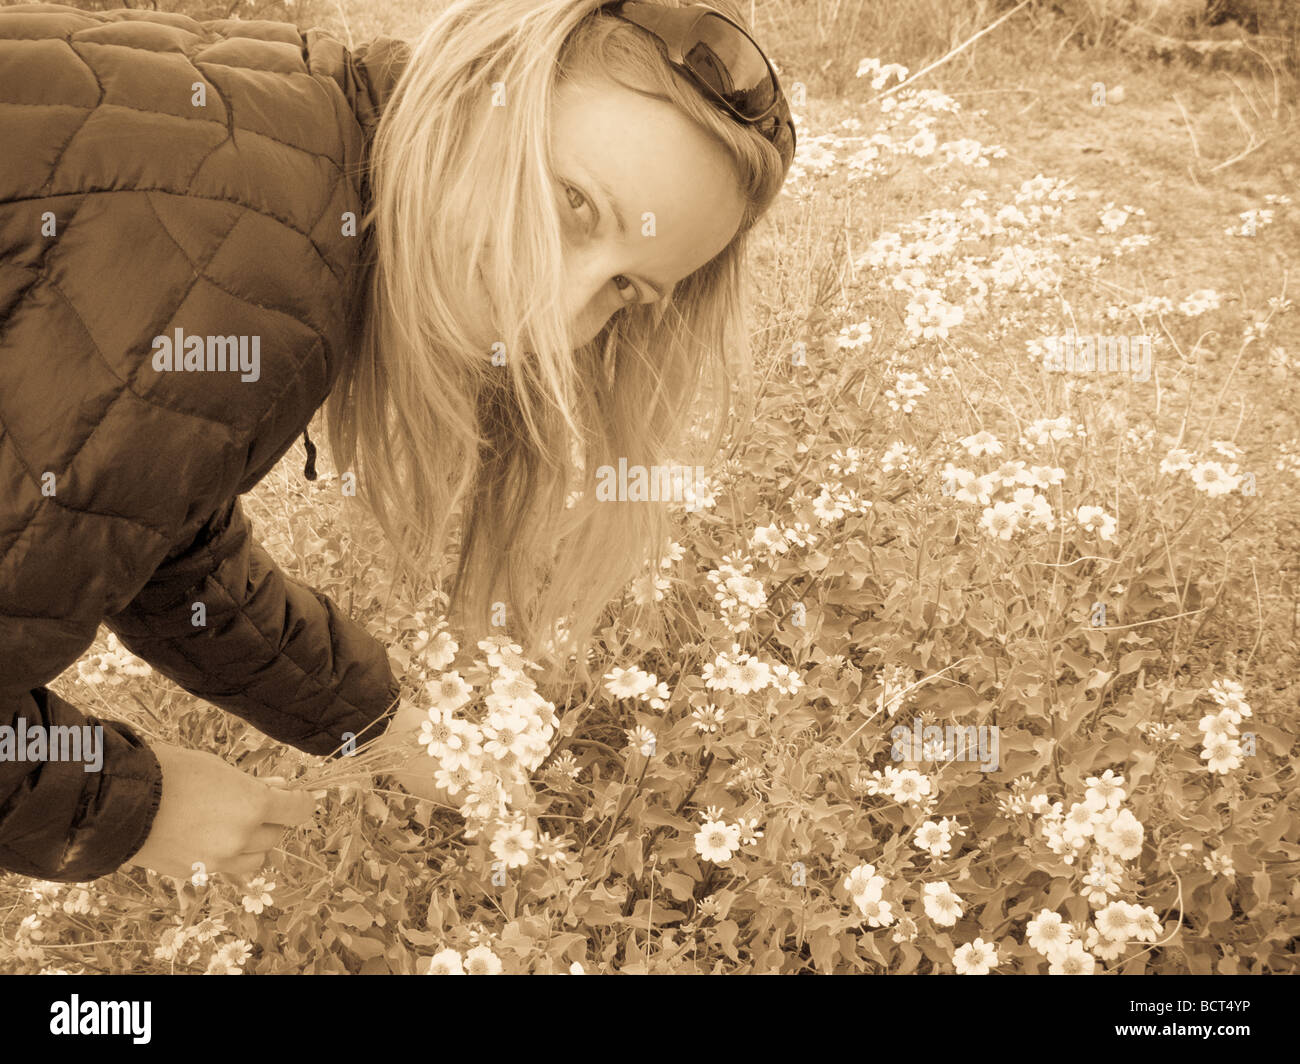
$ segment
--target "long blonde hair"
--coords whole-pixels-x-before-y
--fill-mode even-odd
[[[362,222],[371,258],[354,356],[327,401],[330,441],[338,469],[355,471],[360,495],[411,573],[437,573],[456,515],[462,516],[452,610],[470,638],[507,634],[555,676],[557,647],[578,655],[566,668],[586,677],[585,652],[607,606],[666,549],[672,527],[662,502],[599,502],[590,484],[601,465],[708,464],[724,435],[736,381],[747,387],[751,368],[742,278],[747,232],[778,194],[783,174],[777,151],[753,131],[720,112],[666,64],[651,39],[621,19],[591,16],[599,0],[454,0],[416,41],[379,124],[370,155],[371,209]],[[723,252],[677,285],[662,303],[628,306],[587,345],[571,346],[561,290],[562,232],[551,168],[549,134],[553,94],[560,79],[601,76],[672,102],[728,150],[746,207],[738,234]],[[480,269],[495,312],[505,366],[474,344],[463,316]],[[703,401],[714,426],[702,450],[685,439],[694,407]],[[494,602],[506,604],[506,631],[492,627]],[[714,5],[741,21],[730,0]],[[494,87],[505,94],[505,106],[492,106]]]

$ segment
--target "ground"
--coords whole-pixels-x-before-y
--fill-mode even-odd
[[[6,971],[429,971],[714,971],[1295,972],[1300,909],[1293,731],[1300,691],[1297,663],[1300,324],[1290,273],[1300,241],[1293,80],[1278,71],[1173,64],[1011,21],[912,87],[890,108],[858,61],[900,57],[864,48],[837,69],[815,69],[771,44],[787,85],[806,80],[797,169],[753,249],[758,415],[736,429],[706,508],[679,514],[681,557],[661,570],[672,638],[655,645],[626,630],[592,662],[606,683],[524,699],[540,731],[553,704],[559,723],[543,765],[510,795],[510,816],[476,824],[286,749],[152,676],[112,677],[103,641],[53,686],[86,709],[128,719],[147,735],[218,751],[249,772],[287,776],[324,792],[317,826],[291,835],[258,886],[214,879],[182,885],[135,869],[76,888],[0,877],[0,963]],[[412,686],[446,675],[452,649],[428,589],[395,589],[330,474],[306,483],[297,446],[247,501],[260,536],[287,571],[337,599],[389,644]],[[1150,378],[1046,372],[1042,342],[1074,324],[1079,334],[1156,336]],[[419,30],[424,10],[348,3],[322,16],[352,39]],[[916,721],[999,737],[997,769],[948,749],[896,749]],[[455,666],[478,687],[512,667],[483,646]],[[1236,485],[1222,494],[1204,491],[1211,461]]]

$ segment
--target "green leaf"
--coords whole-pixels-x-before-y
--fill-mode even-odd
[[[373,914],[360,904],[355,904],[347,908],[333,913],[334,920],[346,926],[363,932],[374,924]]]
[[[737,962],[741,959],[734,945],[739,932],[739,925],[734,921],[729,919],[719,922],[713,930],[715,940],[726,955],[733,961]]]
[[[432,947],[440,945],[442,941],[441,936],[411,928],[401,928],[401,934],[413,945],[419,947]]]
[[[662,885],[676,900],[684,902],[693,898],[696,884],[689,876],[679,872],[669,872],[661,875],[660,880]]]
[[[1058,655],[1062,662],[1067,665],[1077,674],[1080,679],[1088,679],[1094,668],[1094,663],[1089,659],[1078,653],[1067,648],[1062,648]]]

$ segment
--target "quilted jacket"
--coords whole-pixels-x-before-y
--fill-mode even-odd
[[[387,37],[351,51],[324,34],[274,22],[209,21],[136,9],[91,13],[58,4],[0,7],[0,727],[103,726],[103,769],[89,772],[83,762],[0,759],[0,869],[60,881],[88,881],[120,867],[146,840],[166,782],[150,748],[124,724],[87,716],[44,686],[89,648],[102,621],[132,651],[183,688],[301,750],[327,756],[345,742],[344,733],[377,735],[399,690],[384,648],[326,597],[287,579],[254,538],[237,499],[271,470],[305,428],[348,358],[366,260],[358,235],[367,192],[363,174],[371,134],[410,49]]]

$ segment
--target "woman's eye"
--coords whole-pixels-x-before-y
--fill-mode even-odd
[[[611,279],[626,302],[630,304],[641,302],[641,294],[639,288],[625,276],[618,275]],[[580,190],[566,183],[563,187],[570,206],[576,211],[581,209],[585,206],[590,206],[594,215],[594,206]]]
[[[625,298],[625,302],[632,303],[640,302],[640,294],[635,284],[622,275],[617,275],[612,279],[621,293],[624,291],[624,284],[631,290],[631,298]],[[618,283],[623,281],[623,284]]]
[[[572,185],[565,185],[564,188],[569,201],[570,206],[578,210],[588,202],[584,194]]]

